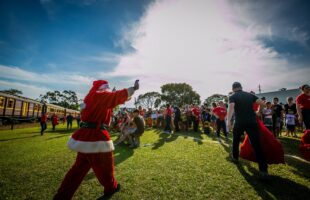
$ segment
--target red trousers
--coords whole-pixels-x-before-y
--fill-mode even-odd
[[[84,178],[87,174],[91,167],[92,168],[96,176],[99,181],[104,187],[104,194],[108,194],[113,192],[117,187],[117,182],[114,176],[114,163],[113,152],[109,152],[105,153],[78,153],[76,160],[74,164],[68,172],[65,177],[60,187],[57,192],[57,193],[54,197],[55,200],[62,200],[71,199]]]

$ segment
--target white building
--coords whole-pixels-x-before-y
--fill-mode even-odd
[[[283,90],[271,92],[262,93],[258,94],[255,95],[261,98],[264,97],[265,97],[267,101],[273,102],[272,101],[274,97],[278,97],[279,99],[279,103],[287,104],[287,97],[293,97],[295,102],[297,96],[301,93],[300,89],[290,89],[288,90]]]

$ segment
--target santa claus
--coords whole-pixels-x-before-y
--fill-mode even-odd
[[[54,198],[55,199],[71,199],[83,179],[91,168],[92,168],[97,178],[104,188],[104,196],[109,196],[120,190],[120,186],[114,177],[114,163],[113,152],[114,148],[113,143],[106,128],[110,123],[111,119],[112,109],[128,100],[133,94],[135,90],[139,89],[139,80],[135,82],[134,86],[126,89],[110,92],[108,81],[102,80],[93,81],[93,86],[85,98],[82,108],[81,123],[79,129],[73,133],[68,143],[68,147],[72,150],[77,152],[76,161],[66,175]]]

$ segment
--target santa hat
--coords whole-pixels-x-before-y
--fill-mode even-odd
[[[87,104],[87,102],[91,101],[93,94],[97,91],[101,89],[107,89],[109,88],[109,84],[108,81],[104,80],[95,80],[97,81],[93,81],[93,85],[89,92],[84,99],[84,103]]]
[[[109,83],[105,80],[97,80],[93,82],[93,88],[91,89],[98,90],[105,89],[109,89]]]
[[[107,131],[106,130],[102,130],[100,134],[97,134],[98,130],[99,129],[80,129],[73,133],[68,142],[68,146],[71,150],[84,153],[89,153],[110,152],[114,150],[114,148],[113,141],[111,140],[109,135]],[[84,98],[84,102],[83,109],[84,107],[85,109],[86,105],[90,105],[93,100],[93,99],[97,93],[98,90],[104,89],[108,89],[109,83],[105,80],[97,80],[93,82],[93,85],[86,97]]]

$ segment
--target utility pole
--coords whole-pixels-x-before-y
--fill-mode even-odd
[[[259,94],[261,94],[261,85],[259,83]]]

